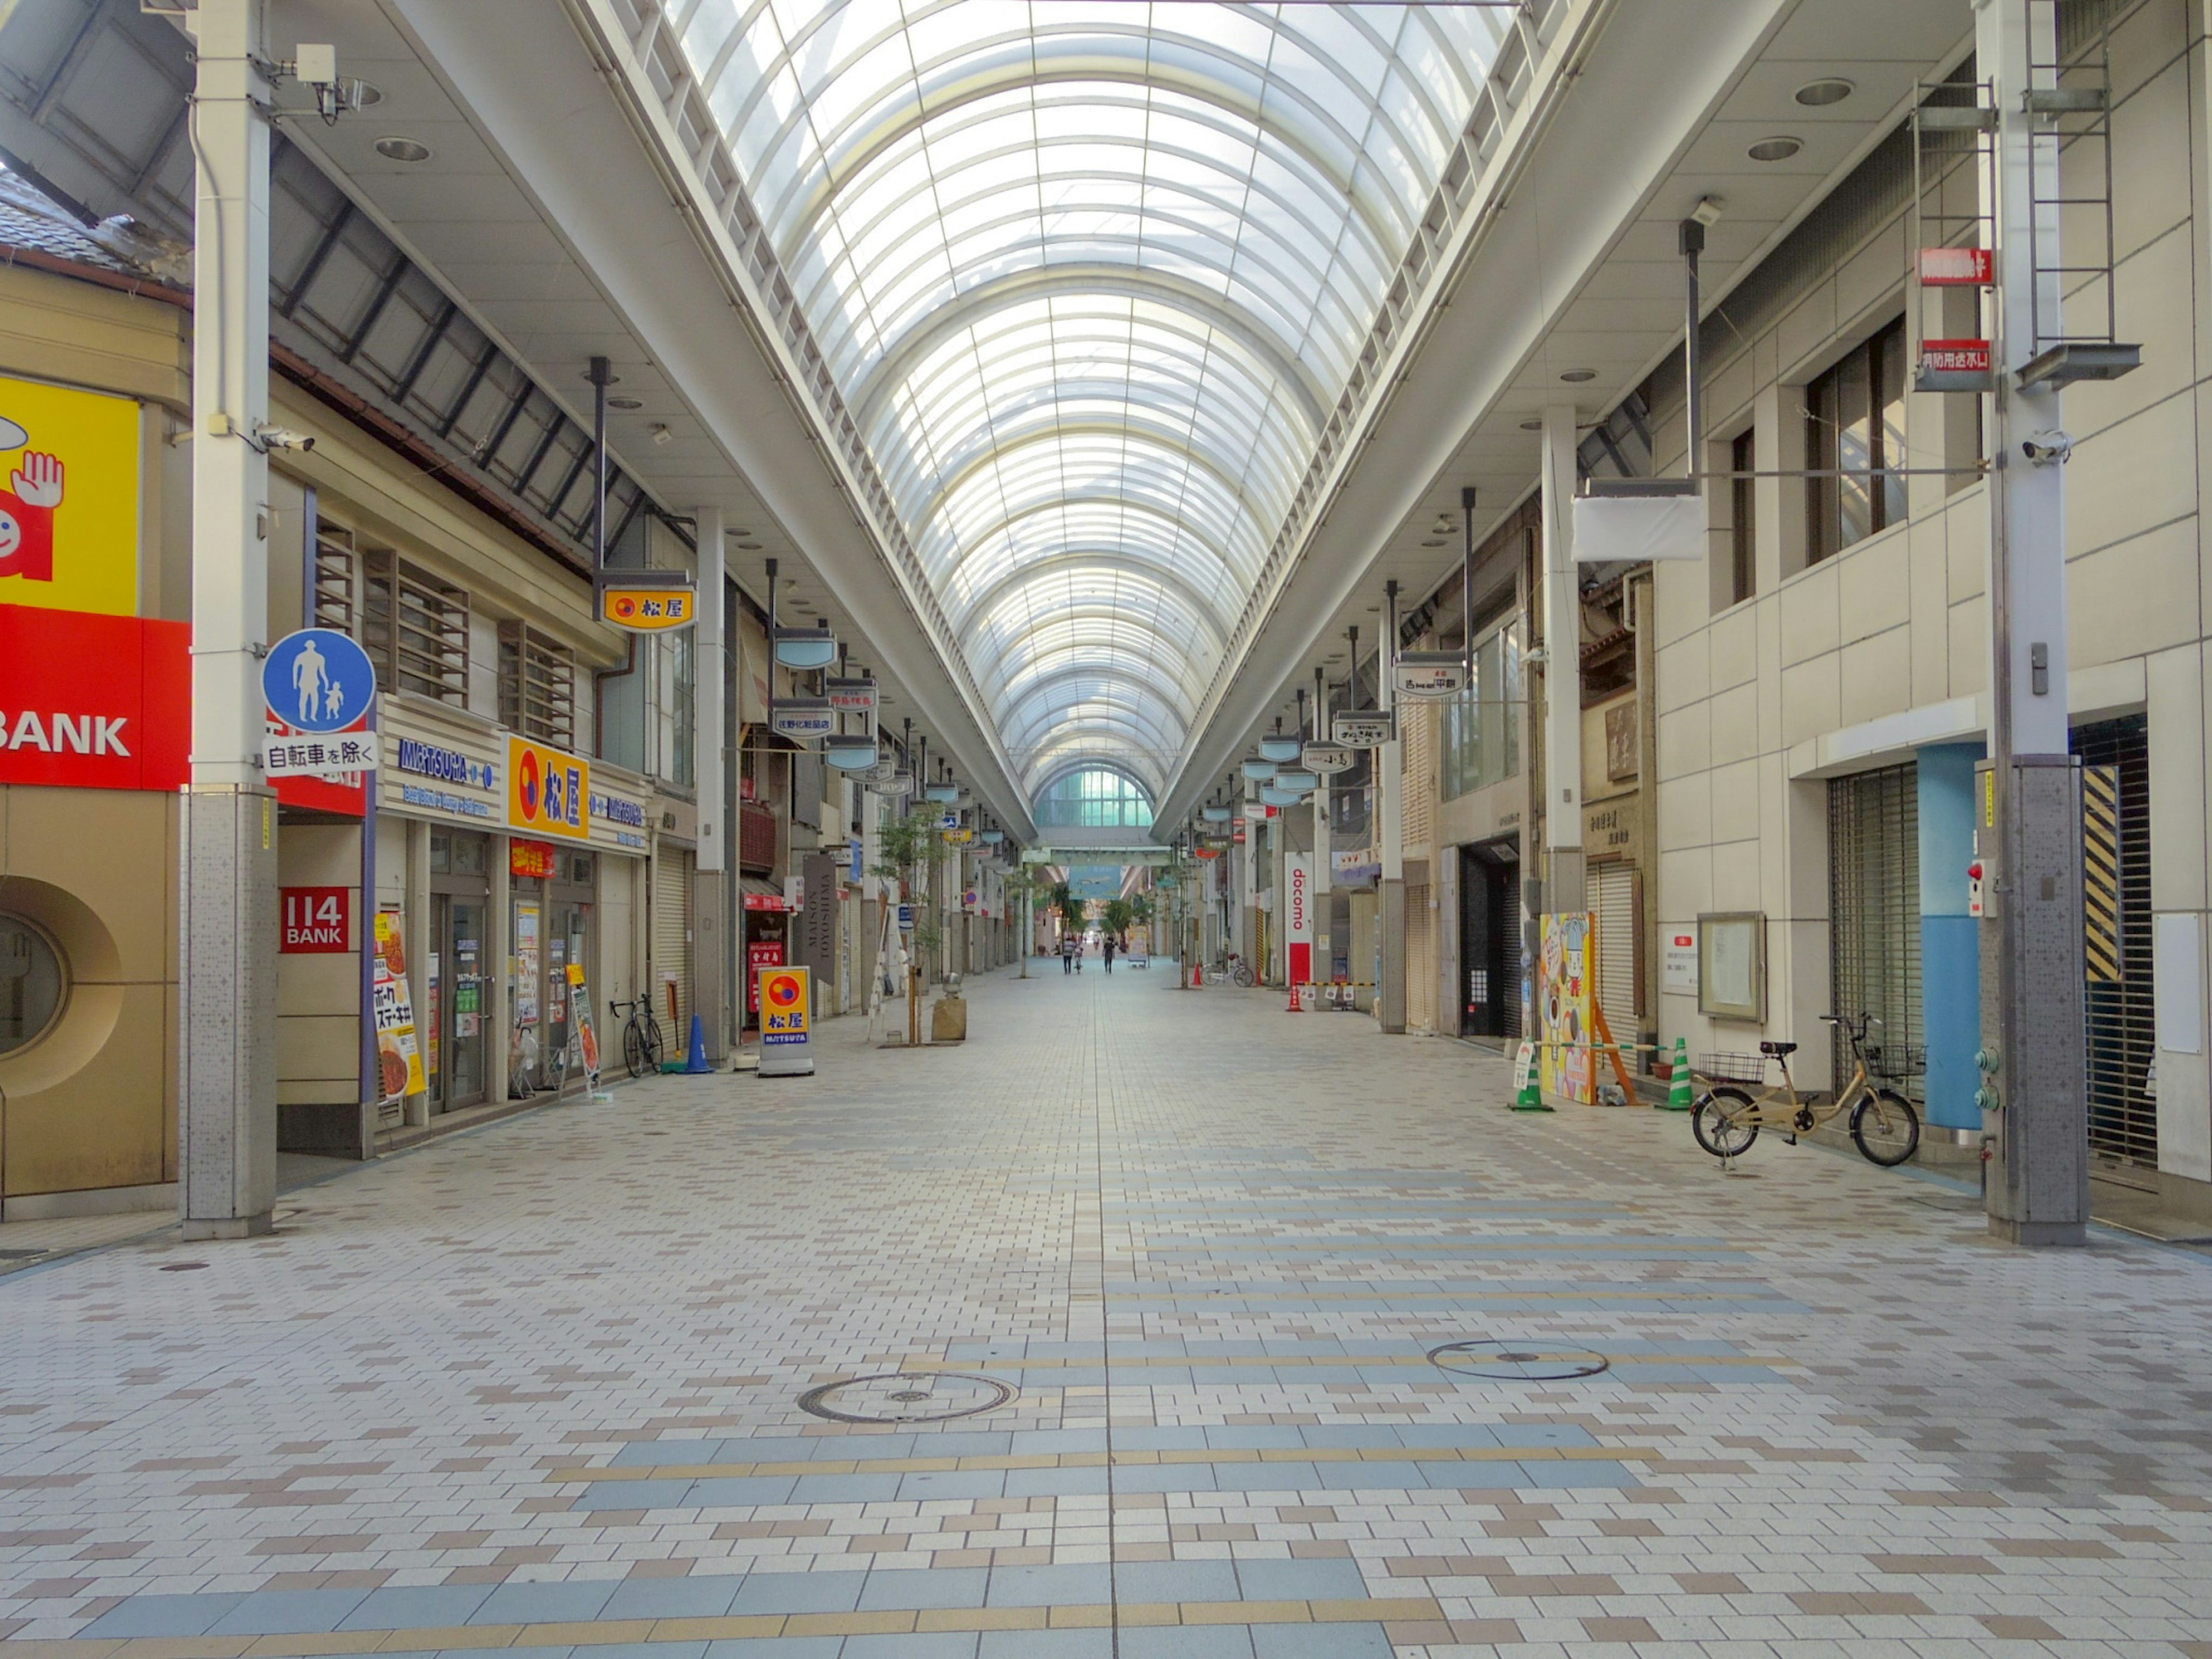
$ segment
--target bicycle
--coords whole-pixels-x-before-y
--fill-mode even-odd
[[[647,998],[641,994],[626,1003],[611,1000],[611,1013],[622,1018],[628,1009],[623,1031],[623,1049],[625,1066],[633,1079],[659,1072],[663,1046],[662,1035]]]
[[[1257,983],[1253,970],[1237,952],[1227,952],[1224,957],[1217,957],[1215,963],[1206,971],[1206,983],[1215,985],[1231,983],[1240,988],[1251,988]]]
[[[1825,1106],[1809,1103],[1798,1096],[1787,1058],[1799,1048],[1796,1042],[1761,1041],[1760,1055],[1779,1062],[1783,1087],[1753,1095],[1741,1086],[1700,1077],[1706,1089],[1693,1105],[1692,1131],[1700,1148],[1725,1163],[1747,1151],[1762,1128],[1772,1128],[1795,1144],[1797,1136],[1827,1122],[1849,1109],[1850,1136],[1863,1156],[1880,1167],[1894,1167],[1908,1161],[1917,1149],[1921,1123],[1911,1103],[1893,1090],[1876,1087],[1869,1080],[1868,1026],[1882,1023],[1863,1013],[1855,1022],[1846,1015],[1821,1016],[1822,1023],[1839,1026],[1849,1040],[1855,1068],[1851,1080]]]

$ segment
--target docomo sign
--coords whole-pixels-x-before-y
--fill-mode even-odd
[[[578,841],[588,840],[591,825],[589,762],[550,747],[511,735],[507,740],[507,823],[512,828]]]
[[[1310,900],[1311,874],[1310,854],[1291,854],[1285,859],[1288,899],[1285,939],[1287,949],[1287,977],[1292,987],[1308,983],[1312,980],[1313,929]]]

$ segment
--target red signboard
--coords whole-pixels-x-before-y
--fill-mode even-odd
[[[781,894],[747,892],[744,897],[744,907],[747,911],[780,913],[787,912],[790,907]]]
[[[141,618],[0,605],[0,783],[133,790],[176,791],[188,781],[191,676],[188,625]]]
[[[1920,362],[1922,368],[1934,372],[1986,374],[1991,369],[1991,343],[1986,339],[1929,339],[1923,340]]]
[[[756,1014],[760,1009],[759,985],[761,970],[784,966],[785,944],[781,940],[757,940],[747,943],[748,1007]]]
[[[281,889],[283,926],[281,951],[291,954],[351,953],[356,948],[352,916],[352,890],[343,887],[285,887]]]
[[[1920,281],[1925,286],[1984,287],[1994,285],[1992,252],[1984,248],[1934,247],[1919,250]]]
[[[515,836],[510,842],[510,873],[514,876],[550,879],[556,875],[558,851],[551,843]]]

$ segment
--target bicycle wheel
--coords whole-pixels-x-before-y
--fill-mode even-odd
[[[1720,1086],[1709,1091],[1697,1101],[1692,1112],[1692,1128],[1698,1145],[1713,1157],[1724,1159],[1740,1156],[1753,1144],[1759,1133],[1754,1102],[1742,1090]]]
[[[1255,973],[1249,965],[1240,962],[1234,969],[1234,982],[1239,988],[1252,988],[1255,983]]]
[[[623,1056],[626,1067],[632,1079],[646,1075],[649,1066],[649,1061],[645,1032],[641,1024],[634,1019],[626,1025],[623,1038]]]
[[[1850,1134],[1864,1157],[1881,1167],[1895,1167],[1910,1159],[1917,1150],[1920,1135],[1920,1122],[1912,1104],[1894,1091],[1883,1090],[1863,1097],[1851,1112]]]

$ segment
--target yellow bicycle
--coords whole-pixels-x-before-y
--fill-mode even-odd
[[[1780,1063],[1783,1086],[1753,1094],[1734,1084],[1698,1079],[1705,1087],[1692,1112],[1692,1128],[1699,1147],[1725,1162],[1747,1152],[1764,1127],[1785,1134],[1791,1141],[1848,1110],[1850,1137],[1864,1157],[1882,1168],[1900,1165],[1914,1156],[1920,1137],[1920,1121],[1911,1103],[1894,1090],[1877,1087],[1869,1080],[1866,1039],[1869,1025],[1881,1024],[1863,1013],[1856,1019],[1842,1015],[1821,1016],[1822,1023],[1839,1026],[1849,1040],[1855,1066],[1852,1079],[1825,1105],[1801,1098],[1790,1073],[1789,1057],[1799,1046],[1794,1042],[1762,1041],[1759,1054]]]

